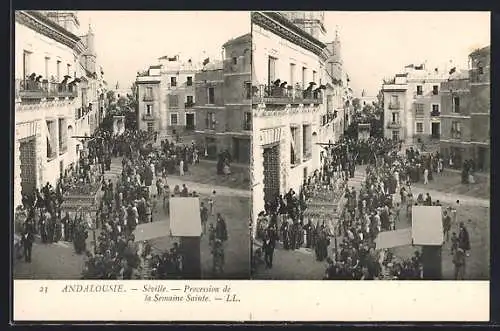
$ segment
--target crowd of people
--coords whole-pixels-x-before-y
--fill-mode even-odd
[[[430,194],[413,196],[411,183],[432,180],[432,174],[442,172],[439,154],[422,153],[412,148],[402,152],[400,144],[387,139],[370,139],[366,141],[358,141],[345,138],[327,147],[321,154],[321,169],[313,173],[302,185],[298,195],[291,189],[284,197],[278,196],[275,201],[265,202],[266,209],[259,214],[257,221],[257,238],[263,245],[256,253],[257,261],[262,254],[266,268],[272,268],[274,250],[279,242],[283,249],[296,249],[302,247],[314,249],[316,261],[328,261],[324,279],[419,279],[423,277],[421,256],[417,250],[411,258],[396,257],[391,251],[377,250],[376,239],[380,231],[390,231],[402,226],[402,218],[411,219],[412,205],[441,206],[440,200],[433,200]],[[463,222],[460,226],[460,235],[452,234],[452,252],[454,256],[460,250],[466,254],[471,249],[467,230]],[[443,226],[447,240],[452,223],[456,224],[456,206],[446,207],[443,216]],[[354,177],[356,165],[366,164],[366,178],[359,188],[349,187],[349,179]],[[334,239],[335,244],[331,257],[328,250]],[[461,266],[463,259],[456,259]],[[457,277],[464,277],[461,271]]]
[[[193,143],[189,146],[162,141],[160,148],[153,148],[151,142],[155,140],[148,132],[127,130],[119,135],[100,129],[93,136],[86,139],[86,148],[80,152],[78,163],[64,172],[54,189],[48,182],[41,190],[35,190],[33,196],[23,195],[23,205],[16,209],[17,226],[20,234],[16,244],[18,259],[24,255],[26,262],[31,262],[31,251],[36,235],[40,235],[42,243],[52,243],[62,240],[73,243],[76,254],[86,254],[86,260],[82,278],[87,279],[162,279],[181,278],[183,270],[182,253],[178,243],[174,242],[170,250],[157,253],[148,242],[136,242],[134,232],[138,225],[153,222],[159,200],[166,215],[168,215],[170,197],[200,197],[196,191],[189,191],[186,185],[169,187],[167,178],[168,174],[185,174],[189,166],[199,162],[199,148]],[[215,212],[215,190],[207,201],[201,203],[200,215],[202,222],[203,236],[207,234],[213,257],[213,273],[222,273],[224,269],[224,243],[228,238],[227,225],[222,215]],[[112,157],[122,157],[122,174],[116,178],[105,179],[104,173],[110,170]],[[71,206],[71,199],[74,195],[84,201],[80,207]],[[90,231],[94,237],[92,247],[86,247]],[[211,216],[215,217],[215,223],[208,224]]]

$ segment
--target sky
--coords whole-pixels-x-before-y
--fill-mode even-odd
[[[376,96],[384,78],[388,78],[401,71],[405,65],[422,63],[426,60],[429,67],[440,66],[451,61],[459,68],[467,69],[467,56],[473,50],[490,44],[490,14],[486,12],[335,12],[325,12],[325,22],[328,40],[333,40],[338,25],[341,40],[344,65],[350,77],[350,83],[357,97],[364,88],[369,96]],[[99,63],[103,68],[106,81],[113,87],[118,80],[121,89],[129,87],[135,79],[137,71],[142,71],[150,65],[156,64],[159,57],[166,55],[172,56],[178,54],[182,57],[202,60],[207,57],[214,59],[221,59],[222,45],[230,39],[250,32],[250,12],[190,11],[79,11],[79,16],[82,32],[86,31],[90,22],[95,34],[95,43]]]
[[[166,55],[173,56],[178,54],[182,58],[202,61],[206,57],[222,60],[222,45],[229,40],[250,32],[250,12],[183,11],[78,11],[81,32],[85,34],[90,23],[95,35],[95,45],[98,63],[102,66],[106,83],[114,88],[118,81],[120,89],[129,88],[135,80],[137,72],[145,70],[151,65],[157,64],[159,57]]]
[[[420,64],[427,60],[427,66],[432,68],[443,65],[451,60],[457,68],[467,69],[468,54],[476,49],[490,44],[490,12],[325,12],[325,24],[328,39],[334,40],[336,26],[339,26],[339,34],[342,44],[342,51],[344,66],[350,76],[350,83],[356,96],[360,96],[363,89],[371,96],[375,96],[379,91],[383,79],[391,77],[402,70],[405,65],[412,64]]]

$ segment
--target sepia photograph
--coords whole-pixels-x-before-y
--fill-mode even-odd
[[[15,12],[15,131],[13,201],[15,207],[13,273],[14,279],[248,279],[250,274],[250,170],[252,123],[251,100],[251,29],[249,12],[156,11],[43,11],[21,10]]]
[[[278,12],[252,12],[252,100],[253,122],[252,178],[252,279],[278,280],[489,280],[490,212],[490,14],[486,12],[368,12],[282,11]]]

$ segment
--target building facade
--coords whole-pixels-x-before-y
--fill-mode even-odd
[[[224,58],[223,62],[208,63],[203,70],[196,74],[196,97],[197,103],[195,107],[197,116],[200,120],[197,125],[197,141],[206,147],[208,158],[215,159],[219,153],[226,150],[230,153],[233,162],[249,164],[251,156],[251,144],[252,124],[251,101],[251,34],[246,34],[229,41],[223,45],[224,51]]]
[[[138,89],[138,123],[139,129],[154,132],[158,132],[160,139],[168,138],[174,136],[194,133],[197,121],[194,109],[195,103],[195,75],[199,68],[199,66],[193,63],[191,59],[185,61],[181,60],[179,56],[165,56],[158,59],[160,64],[151,66],[145,73],[141,74],[137,77],[136,82]]]
[[[253,217],[254,223],[258,213],[264,210],[265,202],[274,200],[278,194],[284,194],[291,188],[298,192],[305,179],[320,167],[320,155],[321,149],[318,143],[321,120],[326,113],[324,105],[324,89],[318,89],[325,81],[325,62],[328,58],[325,45],[286,18],[286,15],[274,12],[252,12],[252,39],[253,51],[252,55],[253,125],[252,167],[253,193]]]
[[[384,96],[384,134],[385,138],[404,141],[406,145],[412,145],[419,142],[426,142],[432,139],[438,142],[441,132],[440,118],[441,108],[441,99],[439,95],[440,88],[440,84],[448,79],[449,75],[447,68],[435,68],[431,70],[426,69],[425,65],[410,65],[405,67],[404,73],[396,74],[392,81],[385,82],[382,87],[382,92]]]
[[[90,135],[94,132],[88,128],[92,118],[96,119],[97,112],[94,108],[84,107],[82,91],[79,86],[85,77],[80,65],[83,56],[88,50],[85,44],[76,34],[79,29],[77,12],[15,11],[15,124],[14,167],[14,206],[20,205],[22,193],[29,194],[49,181],[54,186],[59,177],[69,166],[77,161],[83,144],[77,137],[85,134]]]
[[[469,71],[453,75],[449,81],[442,83],[440,93],[442,108],[441,120],[443,133],[440,142],[440,151],[449,166],[456,168],[461,168],[465,160],[474,160],[476,170],[485,171],[490,169],[490,47],[488,46],[471,53],[469,57]]]

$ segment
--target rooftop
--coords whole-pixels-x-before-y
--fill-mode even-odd
[[[251,42],[252,38],[251,37],[251,33],[248,33],[241,36],[231,39],[224,44],[223,43],[223,47],[227,47],[228,45]]]

